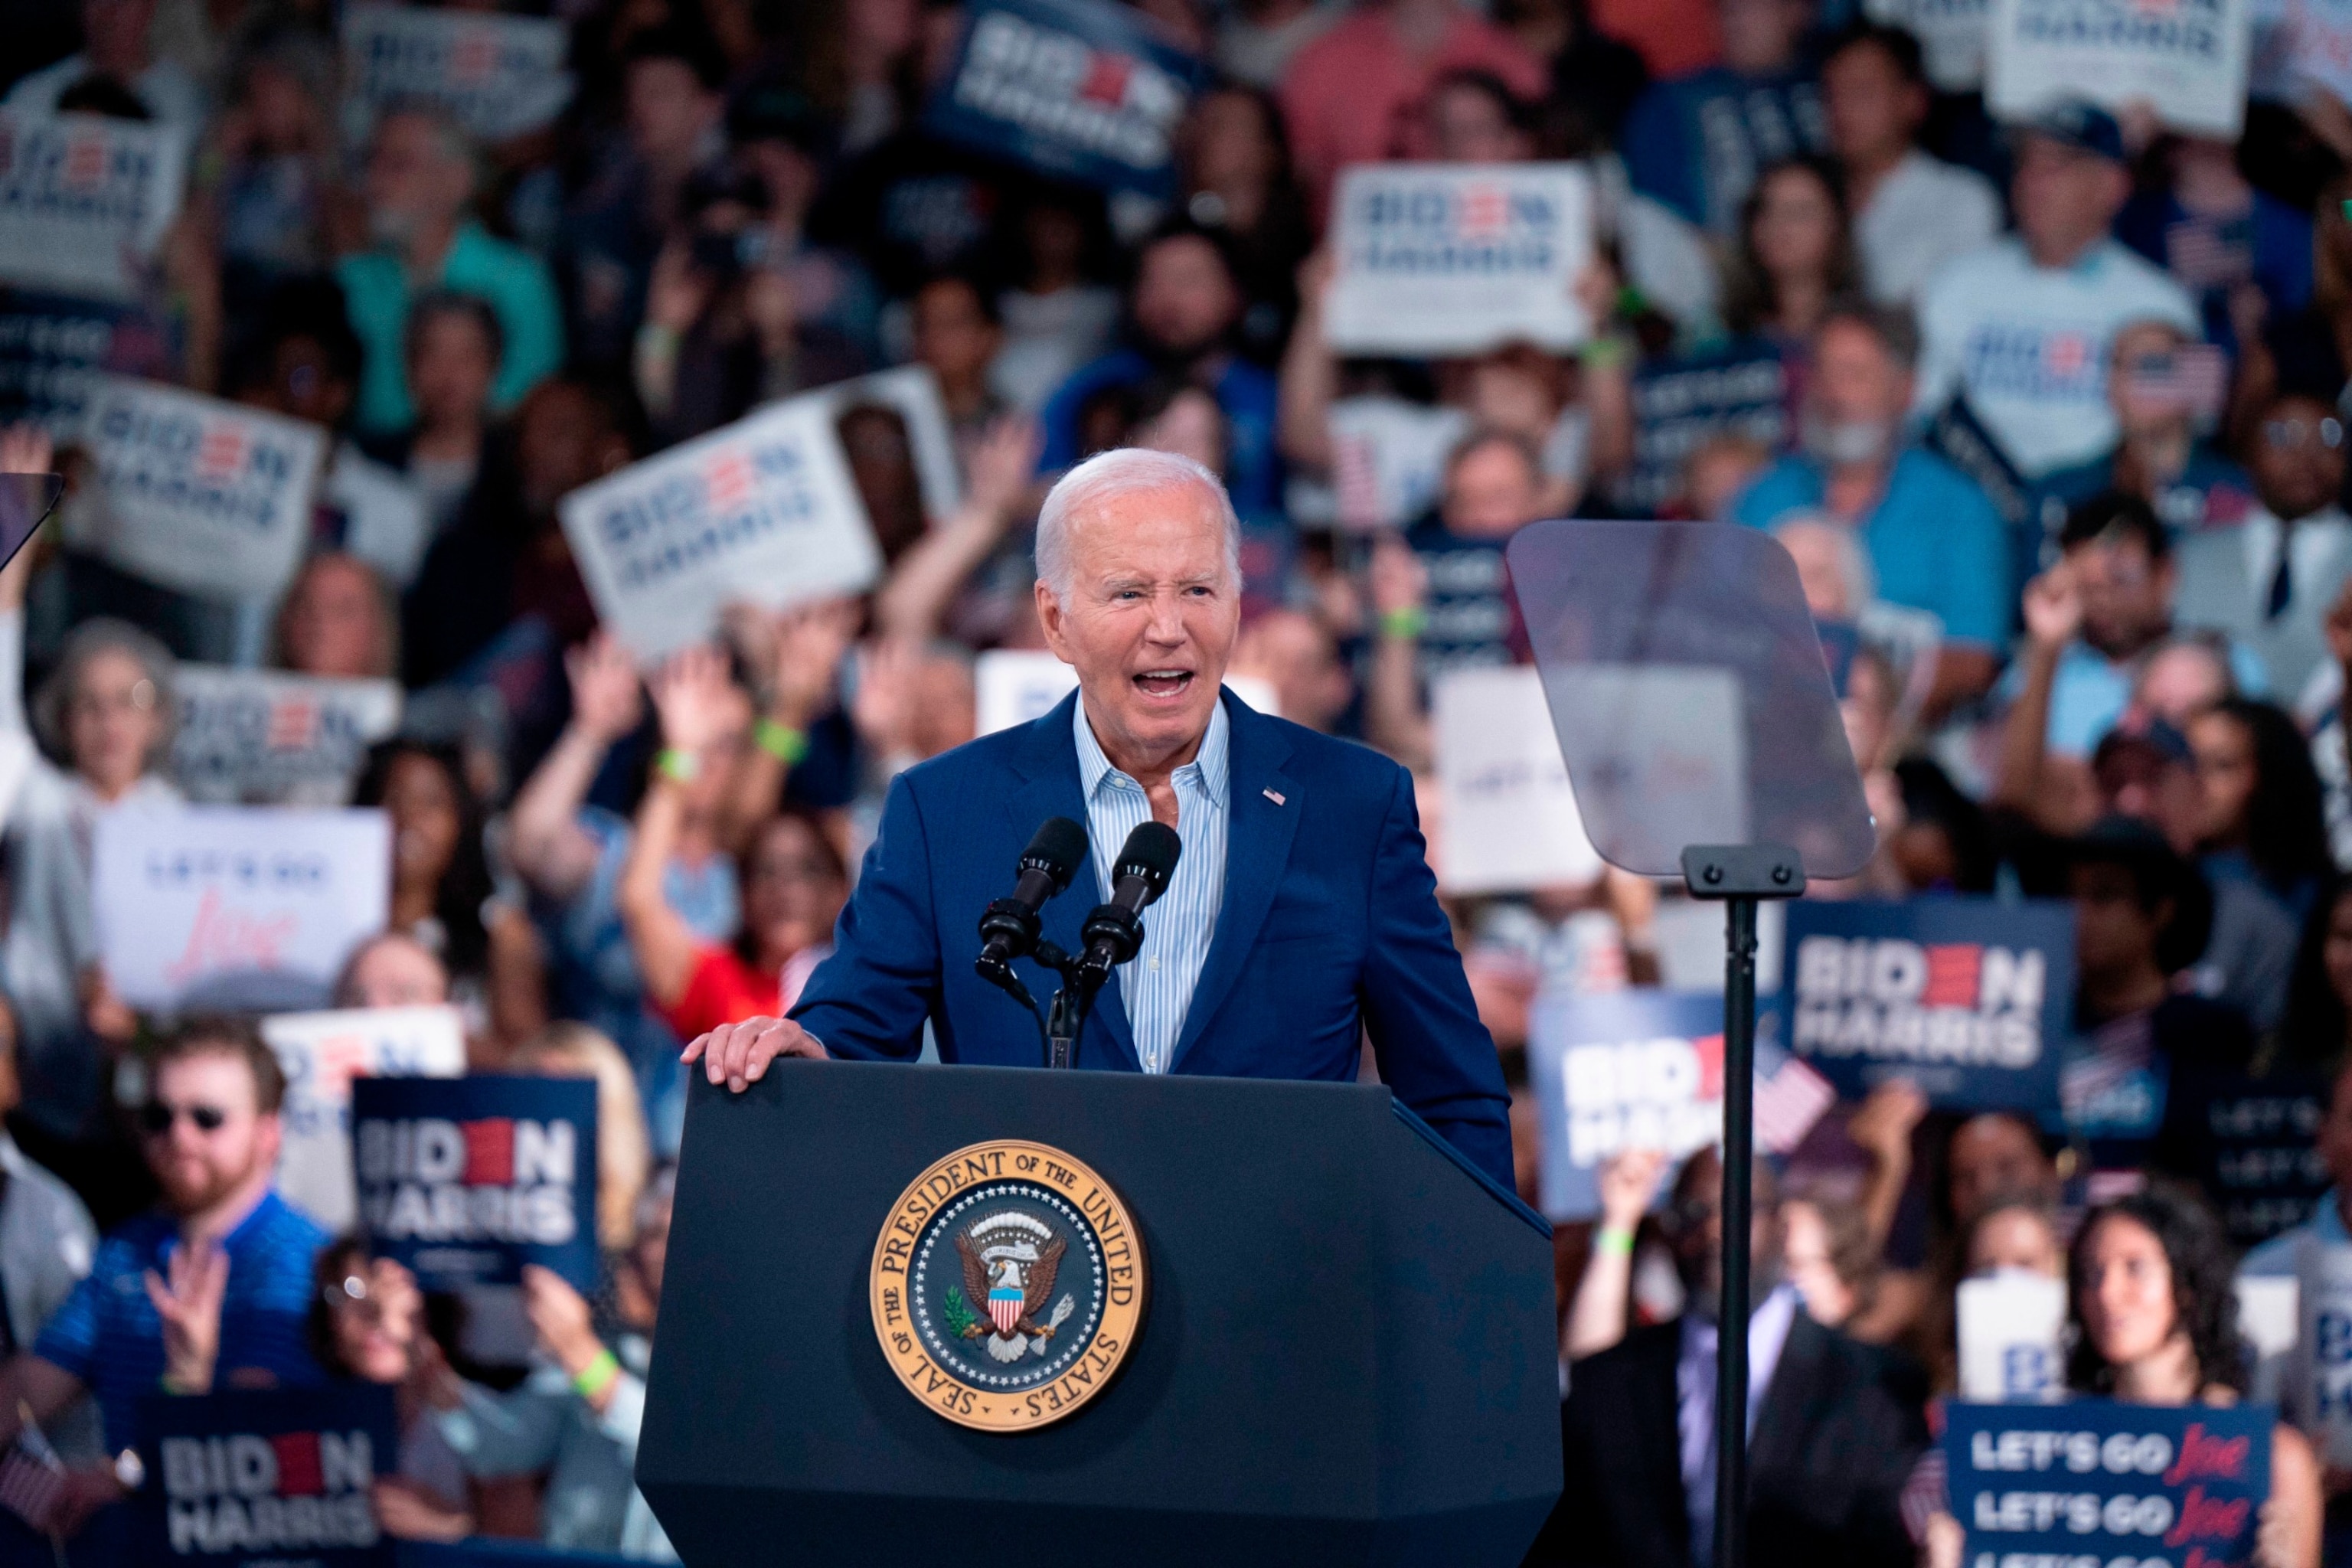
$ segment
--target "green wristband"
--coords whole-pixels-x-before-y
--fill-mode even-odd
[[[770,718],[761,718],[753,728],[753,742],[757,747],[788,766],[798,764],[809,752],[809,741],[803,731]]]
[[[663,776],[681,784],[692,784],[700,773],[700,759],[694,752],[676,748],[665,748],[656,756],[656,770]]]
[[[1596,1256],[1630,1257],[1634,1249],[1635,1236],[1633,1231],[1605,1226],[1597,1232],[1592,1247]]]
[[[621,1371],[617,1359],[610,1349],[601,1349],[585,1367],[572,1378],[572,1385],[582,1397],[593,1400],[618,1380]]]
[[[1402,640],[1416,640],[1426,631],[1429,616],[1424,607],[1413,606],[1383,612],[1379,618],[1379,626],[1382,636]]]

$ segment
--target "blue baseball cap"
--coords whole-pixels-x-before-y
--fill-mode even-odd
[[[2111,162],[2125,163],[2126,157],[2121,128],[2116,119],[2105,110],[2084,100],[2066,100],[2053,104],[2027,118],[2010,123],[2011,138],[2041,137]]]

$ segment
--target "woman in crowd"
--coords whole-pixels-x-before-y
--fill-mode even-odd
[[[2300,919],[2310,909],[2319,874],[2331,862],[2323,819],[2323,794],[2307,742],[2291,717],[2276,706],[2231,697],[2190,718],[2187,732],[2204,800],[2199,838],[2200,868],[2210,880],[2256,884],[2294,918]]]
[[[2311,915],[2306,919],[2290,984],[2288,1005],[2275,1060],[2311,1071],[2324,1069],[2352,1053],[2352,879],[2332,870],[2313,900]]]
[[[2065,1278],[2065,1246],[2048,1200],[2030,1193],[2012,1193],[1993,1197],[1981,1207],[1953,1246],[1937,1260],[1921,1314],[1906,1342],[1930,1374],[1932,1390],[1944,1395],[1957,1391],[1958,1382],[1957,1292],[1961,1281],[2007,1271],[2025,1272],[2057,1280]]]
[[[502,329],[495,313],[478,297],[437,290],[425,295],[412,307],[404,336],[404,361],[416,424],[383,454],[401,468],[426,507],[428,542],[454,523],[482,471],[491,437],[490,399],[503,353]]]
[[[737,864],[741,915],[739,932],[730,943],[699,938],[665,896],[663,870],[677,842],[700,761],[740,706],[728,679],[724,658],[711,648],[698,647],[675,656],[652,682],[664,745],[638,812],[634,837],[621,874],[616,900],[649,1002],[685,1040],[722,1024],[788,1011],[817,963],[829,951],[834,922],[847,897],[848,879],[841,854],[810,817],[790,811],[772,817],[752,834]]]
[[[2235,1404],[2243,1393],[2245,1374],[2237,1323],[2233,1254],[2214,1215],[2198,1199],[2160,1184],[2098,1208],[2086,1218],[2070,1255],[2068,1384],[2075,1391],[2134,1403],[2168,1405]],[[2263,1506],[2254,1563],[2261,1568],[2315,1568],[2320,1559],[2322,1502],[2319,1462],[2303,1434],[2282,1423],[2273,1431],[2270,1498]]]
[[[1780,1203],[1779,1215],[1782,1237],[1781,1259],[1784,1278],[1797,1289],[1808,1314],[1825,1327],[1856,1331],[1875,1305],[1880,1262],[1878,1246],[1870,1233],[1867,1216],[1860,1205],[1825,1196],[1790,1196]]]
[[[1800,358],[1832,304],[1858,291],[1859,272],[1840,179],[1832,164],[1803,157],[1778,163],[1761,173],[1741,215],[1739,250],[1730,271],[1725,302],[1726,325],[1735,336],[1759,336]]]
[[[487,1064],[544,1023],[543,963],[527,917],[507,900],[496,899],[483,834],[483,812],[454,748],[409,740],[396,740],[376,746],[354,792],[354,805],[383,808],[394,833],[391,929],[408,934],[439,957],[450,975],[452,998],[467,1014],[469,1047]]]
[[[292,673],[338,679],[391,679],[398,668],[398,619],[396,605],[384,582],[368,563],[351,554],[328,552],[306,559],[287,590],[277,621],[274,664]]]
[[[1238,332],[1244,352],[1270,364],[1278,361],[1296,310],[1294,274],[1314,241],[1303,198],[1293,178],[1280,110],[1268,94],[1243,86],[1225,86],[1196,98],[1178,135],[1183,208],[1193,222],[1225,234],[1245,303]]]
[[[362,1240],[347,1236],[326,1246],[317,1258],[307,1332],[311,1352],[331,1376],[394,1388],[399,1440],[397,1469],[377,1480],[373,1500],[386,1532],[401,1539],[450,1542],[474,1532],[466,1471],[432,1417],[436,1405],[456,1403],[455,1376],[425,1325],[423,1296],[406,1268],[388,1258],[372,1258]]]

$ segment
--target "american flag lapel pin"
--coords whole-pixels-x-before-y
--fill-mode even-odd
[[[1270,788],[1266,788],[1262,791],[1264,796],[1278,806],[1286,804],[1286,795]]]

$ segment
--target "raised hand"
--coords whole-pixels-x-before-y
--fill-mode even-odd
[[[721,739],[735,718],[730,710],[729,670],[725,656],[709,645],[697,645],[671,656],[650,682],[653,699],[660,721],[665,747],[697,753]]]
[[[828,710],[837,688],[840,666],[856,637],[863,612],[858,601],[850,597],[811,602],[780,613],[774,622],[772,712],[782,722],[802,727]]]
[[[2083,603],[2074,572],[2067,563],[2062,561],[2027,584],[2022,598],[2023,617],[2028,634],[2036,646],[2050,652],[2063,647],[2078,634],[2083,621]]]
[[[161,1321],[166,1361],[164,1382],[173,1390],[189,1395],[211,1391],[220,1339],[220,1317],[230,1264],[226,1251],[213,1243],[201,1246],[181,1246],[168,1260],[168,1280],[151,1269],[143,1275],[148,1296]]]
[[[642,712],[641,686],[630,652],[608,631],[599,628],[587,642],[565,653],[565,666],[572,693],[573,721],[599,742],[609,746],[635,729]]]
[[[1655,1196],[1658,1181],[1666,1163],[1664,1152],[1653,1149],[1625,1149],[1603,1161],[1596,1173],[1604,1228],[1628,1233],[1636,1228]]]
[[[1874,1088],[1849,1121],[1846,1131],[1855,1145],[1883,1164],[1908,1163],[1912,1132],[1929,1110],[1927,1099],[1909,1079],[1892,1079]]]
[[[1043,442],[1042,427],[1033,416],[1015,415],[995,419],[971,448],[968,463],[968,489],[971,505],[986,510],[1000,526],[1009,521],[1018,501],[1032,484]]]

